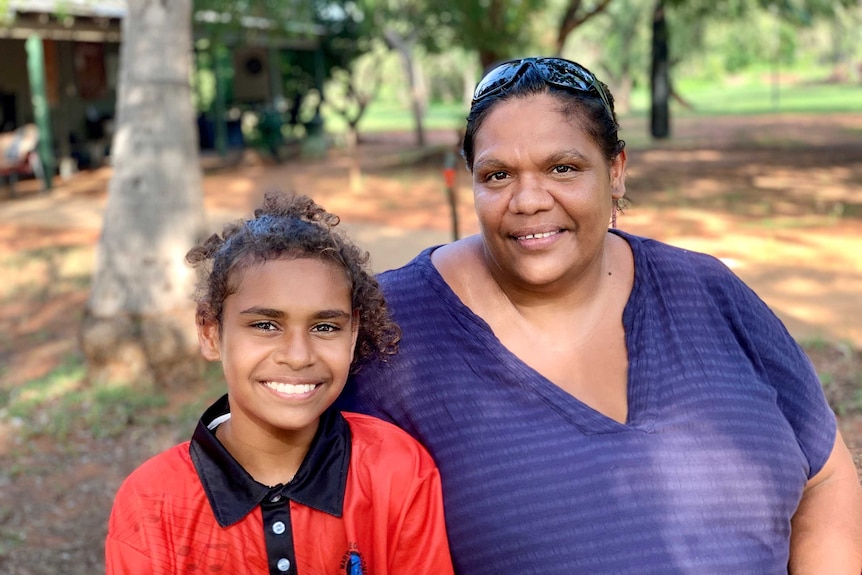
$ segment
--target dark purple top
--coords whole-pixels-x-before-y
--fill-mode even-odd
[[[787,573],[790,523],[807,480],[824,465],[835,439],[836,424],[809,360],[767,306],[717,259],[616,231],[631,244],[635,263],[635,282],[623,316],[629,361],[627,423],[618,423],[577,400],[518,359],[502,345],[486,323],[462,303],[431,264],[431,247],[404,267],[380,275],[389,304],[404,333],[399,353],[386,364],[367,366],[350,382],[343,398],[344,406],[383,417],[402,427],[427,447],[442,473],[447,523],[456,569],[462,575],[610,573]]]

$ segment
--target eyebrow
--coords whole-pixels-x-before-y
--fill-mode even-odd
[[[508,168],[507,164],[503,162],[493,158],[489,159],[483,160],[478,160],[474,163],[473,170],[489,170],[493,171],[500,170],[504,170]]]
[[[556,154],[553,154],[547,157],[546,161],[555,164],[574,160],[578,162],[584,162],[588,160],[586,156],[578,150],[574,149],[567,149],[569,150],[564,150]]]
[[[576,149],[566,149],[548,156],[543,160],[547,164],[553,164],[564,163],[573,161],[580,162],[585,162],[589,159],[583,153]],[[509,169],[508,164],[496,158],[490,158],[482,160],[477,160],[474,164],[474,171],[479,170],[488,170],[492,171],[499,170],[505,170]]]
[[[282,319],[286,315],[280,310],[262,307],[252,307],[240,312],[241,315],[248,315],[261,316],[273,319]],[[316,312],[315,317],[319,319],[349,319],[352,315],[344,310],[334,309],[326,309]]]

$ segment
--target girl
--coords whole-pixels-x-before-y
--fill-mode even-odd
[[[392,425],[367,416],[340,412],[330,407],[341,392],[351,368],[373,356],[382,357],[395,352],[400,332],[390,319],[376,281],[365,268],[368,256],[335,229],[339,219],[303,195],[295,198],[269,193],[253,219],[232,224],[189,252],[186,259],[203,270],[197,297],[197,326],[202,356],[222,364],[228,392],[204,413],[191,439],[154,457],[128,476],[117,494],[109,523],[106,551],[107,574],[132,574],[207,572],[262,574],[452,574],[444,523],[439,473],[429,455],[416,441]]]

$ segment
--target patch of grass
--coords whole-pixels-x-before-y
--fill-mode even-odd
[[[121,387],[96,387],[89,396],[83,396],[78,403],[85,411],[83,422],[95,437],[114,437],[123,433],[129,425],[149,416],[148,412],[154,408],[162,407],[167,404],[167,400],[163,395],[149,392],[143,392],[130,386]]]
[[[767,82],[761,81],[737,85],[721,82],[701,83],[680,81],[680,92],[694,107],[694,112],[679,107],[673,112],[680,117],[702,115],[754,115],[776,113],[815,113],[858,112],[862,111],[862,93],[858,85],[850,84],[805,83],[781,84],[776,87]]]
[[[7,407],[10,402],[11,398],[12,390],[2,387],[0,387],[0,409]],[[0,371],[0,378],[2,378],[3,371]]]
[[[740,223],[740,226],[744,229],[783,230],[787,230],[813,228],[827,227],[835,225],[840,218],[831,214],[829,215],[812,215],[801,217],[767,217],[752,221]]]
[[[807,338],[801,339],[798,342],[800,346],[807,350],[818,351],[824,351],[831,348],[833,344],[828,340],[821,336],[812,336]]]
[[[42,343],[50,341],[55,335],[52,331],[47,329],[39,330],[25,335],[28,341],[36,343]]]
[[[383,131],[414,130],[414,119],[410,107],[396,102],[379,100],[372,102],[359,124],[359,131],[365,134]],[[429,106],[423,119],[423,125],[426,130],[441,129],[449,129],[454,130],[462,128],[468,112],[467,108],[461,103],[447,103],[435,102]],[[324,115],[326,122],[326,129],[330,132],[341,132],[345,130],[345,121],[334,113],[330,114],[324,105]]]
[[[89,285],[92,266],[92,250],[79,246],[54,246],[20,251],[0,259],[0,274],[9,279],[0,286],[0,301],[7,303],[23,298],[32,300],[43,301],[54,295],[85,288]]]
[[[854,413],[862,412],[862,389],[855,392],[852,396],[841,401],[835,402],[832,406],[835,412],[839,417]]]
[[[0,528],[0,559],[6,556],[15,548],[22,544],[26,538],[24,534],[20,529],[8,528]]]
[[[79,390],[86,371],[82,359],[69,355],[56,369],[42,377],[28,382],[22,386],[12,391],[8,403],[10,416],[27,420],[33,417],[39,409]]]
[[[61,441],[78,432],[85,432],[97,438],[114,437],[120,434],[133,422],[148,415],[149,410],[166,405],[167,400],[158,393],[127,384],[85,384],[86,369],[82,358],[70,355],[55,370],[43,377],[26,383],[21,387],[10,392],[5,402],[6,416],[20,421],[19,427],[26,436],[47,436]]]
[[[167,413],[159,421],[170,424],[177,428],[179,437],[186,438],[191,436],[203,411],[216,399],[226,392],[226,387],[222,367],[219,362],[207,363],[203,378],[203,386],[192,401],[183,401],[178,408]]]

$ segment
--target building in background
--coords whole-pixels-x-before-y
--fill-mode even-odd
[[[0,132],[10,132],[30,124],[38,125],[41,143],[40,155],[47,174],[46,187],[50,187],[51,174],[66,176],[77,170],[90,169],[103,165],[109,158],[116,103],[122,19],[126,16],[126,0],[7,0],[0,3],[0,11],[6,6],[6,14],[0,14]],[[273,110],[277,116],[276,129],[280,131],[282,120],[291,116],[291,102],[285,100],[285,83],[292,79],[281,74],[291,60],[317,61],[324,32],[319,26],[290,22],[291,30],[273,32],[271,23],[257,19],[240,22],[239,30],[251,30],[252,34],[234,33],[225,40],[219,65],[223,68],[217,75],[216,103],[201,111],[202,146],[210,149],[244,145],[236,113],[268,113],[271,127]],[[196,38],[209,42],[207,26],[219,21],[220,15],[210,12],[196,12],[195,17]],[[312,71],[318,89],[322,92],[322,73]],[[214,58],[208,58],[212,68]]]
[[[125,0],[7,0],[7,12],[0,27],[0,131],[6,132],[31,123],[37,124],[44,145],[39,147],[43,165],[50,171],[59,168],[61,172],[101,164],[110,146],[111,126],[115,108],[121,20],[125,13]]]

